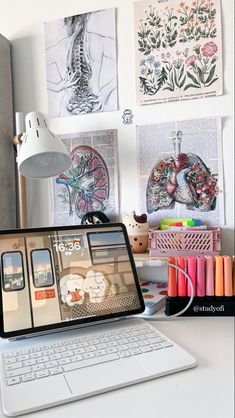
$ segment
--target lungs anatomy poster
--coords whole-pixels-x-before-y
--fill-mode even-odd
[[[60,174],[52,180],[51,197],[52,225],[67,225],[80,224],[82,218],[87,212],[96,211],[104,212],[112,221],[116,221],[119,211],[118,188],[118,165],[117,134],[116,130],[107,130],[103,131],[98,131],[59,135],[71,155],[72,163],[70,169]]]
[[[220,118],[204,118],[141,126],[137,127],[139,182],[139,194],[141,211],[147,213],[149,225],[156,225],[160,218],[194,218],[203,220],[208,225],[214,226],[222,225],[224,221],[223,171],[222,158],[221,123]],[[140,157],[145,154],[145,159]]]
[[[221,23],[220,0],[187,0],[183,1],[175,0],[146,0],[134,2],[134,17],[136,60],[136,80],[137,104],[141,105],[178,100],[198,98],[222,94],[222,54]]]
[[[44,23],[45,34],[45,43],[46,65],[48,100],[48,112],[51,117],[68,116],[117,110],[117,80],[116,57],[116,20],[115,9],[106,9],[72,16]]]

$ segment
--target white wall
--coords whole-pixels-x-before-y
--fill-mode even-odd
[[[222,23],[224,58],[224,94],[218,97],[137,107],[135,103],[134,44],[134,38],[132,0],[50,0],[42,0],[35,2],[28,0],[2,2],[1,6],[0,23],[1,33],[12,42],[12,55],[15,111],[22,111],[26,113],[32,110],[40,110],[47,116],[47,101],[44,44],[43,22],[98,9],[113,7],[117,7],[118,29],[118,74],[119,110],[111,113],[103,113],[51,119],[48,124],[55,133],[67,133],[116,128],[118,132],[119,143],[120,193],[121,213],[125,213],[138,208],[137,184],[136,139],[135,125],[140,125],[175,120],[213,116],[221,116],[223,128],[224,173],[225,185],[226,225],[223,229],[223,251],[229,254],[233,253],[234,190],[233,102],[234,94],[233,76],[234,27],[233,16],[233,0],[222,0]],[[45,190],[46,181],[36,181],[28,187],[29,225],[44,225],[48,223],[48,205]],[[134,116],[134,125],[123,125],[121,116],[125,108],[133,109]]]

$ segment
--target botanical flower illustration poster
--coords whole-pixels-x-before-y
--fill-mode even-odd
[[[136,80],[137,102],[140,105],[218,95],[222,94],[222,54],[221,23],[220,0],[187,0],[183,1],[177,0],[145,0],[134,3],[136,66]]]
[[[207,225],[218,226],[224,223],[223,169],[222,162],[221,123],[220,118],[205,118],[141,126],[137,127],[138,170],[140,207],[141,213],[147,213],[149,225],[156,225],[160,218],[191,218],[203,220]],[[144,154],[145,158],[141,158]]]
[[[98,131],[59,135],[71,155],[72,163],[71,167],[66,171],[58,175],[52,179],[51,196],[52,225],[67,225],[80,224],[82,218],[87,212],[98,211],[105,213],[110,220],[116,221],[119,211],[118,186],[118,165],[117,130],[107,130],[103,131]]]

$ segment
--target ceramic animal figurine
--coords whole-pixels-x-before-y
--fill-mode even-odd
[[[124,215],[122,216],[122,220],[126,227],[131,247],[133,253],[143,253],[147,251],[148,245],[149,226],[147,222],[147,215],[145,214],[139,215],[141,216],[136,215],[135,211],[132,211],[130,215]]]

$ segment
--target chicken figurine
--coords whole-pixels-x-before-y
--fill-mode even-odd
[[[122,221],[125,225],[126,226],[129,239],[131,247],[133,253],[142,253],[146,252],[148,248],[148,244],[149,226],[147,220],[147,215],[145,214],[139,215],[141,216],[136,215],[135,211],[132,211],[130,215],[123,215],[122,217]]]

